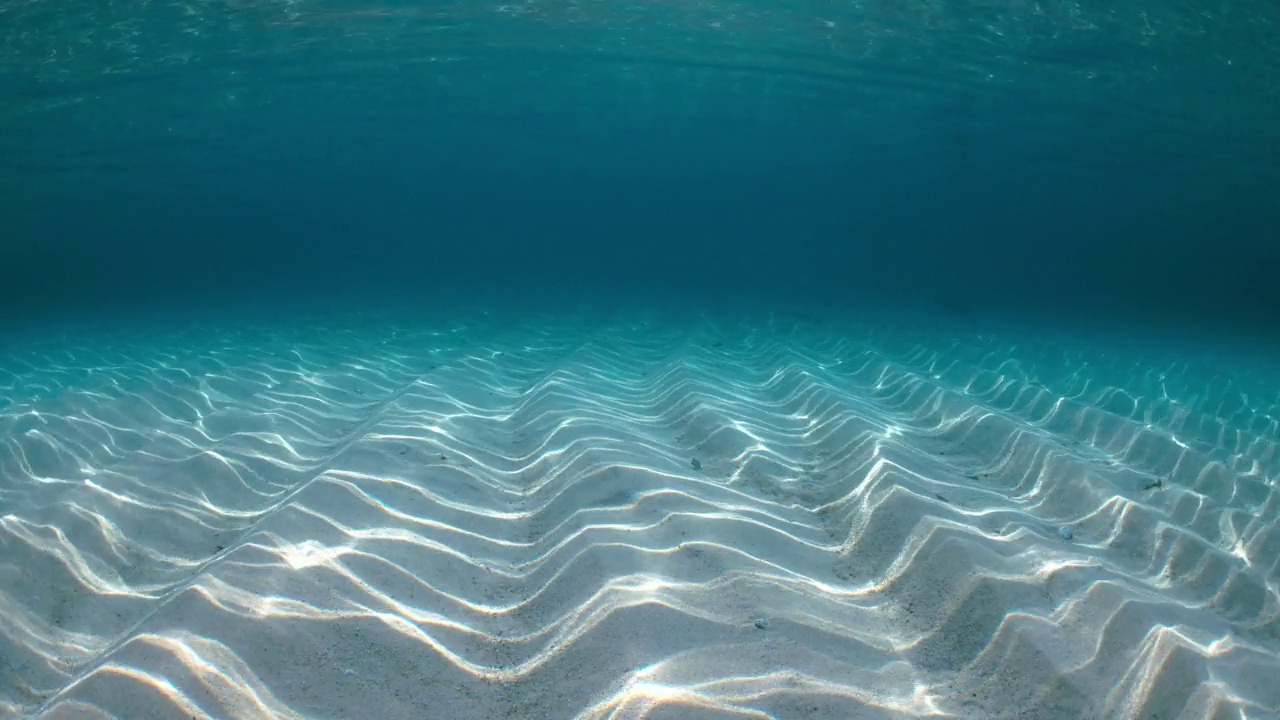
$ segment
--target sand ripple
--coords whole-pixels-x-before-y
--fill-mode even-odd
[[[462,319],[365,318],[287,329],[205,329],[143,337],[25,344],[0,361],[0,716],[51,718],[426,718],[1277,717],[1280,713],[1280,495],[1280,384],[1260,369],[1108,347],[867,323],[820,323],[782,316],[686,321],[645,314],[504,319],[474,313]]]

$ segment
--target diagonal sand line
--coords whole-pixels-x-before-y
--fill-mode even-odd
[[[43,714],[63,695],[96,669],[117,649],[128,642],[137,631],[175,597],[191,587],[199,576],[221,561],[236,547],[236,543],[229,543],[223,551],[193,569],[188,580],[173,587],[155,603],[154,607],[98,653],[97,658],[85,664],[64,686],[53,693],[33,714]],[[376,425],[383,410],[393,404],[411,388],[431,373],[427,372],[419,375],[404,384],[387,398],[371,407],[367,419],[349,433],[347,439],[329,456],[329,462],[338,457],[342,450],[358,442],[371,426]],[[264,512],[253,524],[242,531],[241,538],[249,536],[283,508],[289,505],[299,493],[304,491],[325,474],[326,469],[322,466],[312,477],[300,483]]]
[[[297,496],[304,492],[327,473],[328,467],[342,455],[344,451],[357,443],[382,421],[385,411],[432,373],[439,372],[434,367],[443,363],[438,358],[431,360],[433,370],[419,375],[406,382],[380,402],[370,407],[365,421],[349,432],[346,439],[332,450],[326,462],[308,479],[302,482],[286,493],[239,534],[241,540],[254,534],[282,510],[292,504]],[[150,610],[99,652],[95,659],[86,663],[60,688],[51,694],[33,714],[38,715],[45,713],[81,682],[108,661],[112,654],[132,640],[144,625],[174,599],[193,586],[198,579],[222,561],[239,546],[239,541],[228,543],[224,550],[193,569],[188,580],[173,586],[157,601]],[[554,372],[556,363],[542,372],[546,374]],[[460,354],[466,348],[458,348]]]

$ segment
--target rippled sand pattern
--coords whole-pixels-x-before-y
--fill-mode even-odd
[[[145,338],[9,345],[0,358],[0,716],[51,718],[861,718],[865,717],[1224,718],[1280,716],[1280,497],[1280,391],[1261,371],[1164,360],[1108,349],[861,324],[813,323],[779,317],[673,322],[656,316],[546,317],[507,322],[481,315],[444,322],[369,318],[281,330],[196,330]]]

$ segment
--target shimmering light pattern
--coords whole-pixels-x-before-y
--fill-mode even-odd
[[[1280,395],[1257,370],[1137,357],[1120,349],[1052,340],[1014,344],[991,335],[849,323],[776,324],[766,318],[543,317],[503,325],[478,312],[466,320],[336,319],[304,329],[204,330],[128,343],[31,342],[0,357],[0,716],[55,718],[385,718],[894,717],[1130,717],[1273,716],[1280,711],[1278,678]]]

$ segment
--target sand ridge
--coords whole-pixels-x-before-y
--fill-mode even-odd
[[[672,318],[658,313],[575,313],[509,319],[486,315],[317,321],[308,326],[194,330],[179,336],[22,348],[0,360],[0,716],[22,717],[423,718],[1277,717],[1280,707],[1280,604],[1277,385],[1260,372],[1063,341],[856,320],[819,321],[783,316]]]

